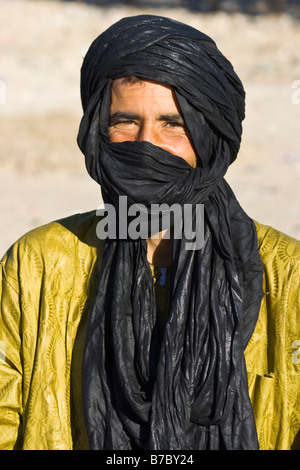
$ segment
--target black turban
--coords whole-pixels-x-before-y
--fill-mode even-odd
[[[185,237],[174,240],[171,273],[169,317],[162,335],[159,330],[151,270],[147,261],[147,243],[145,239],[106,239],[98,287],[89,319],[82,371],[84,409],[88,436],[91,449],[155,449],[159,450],[208,449],[257,449],[258,443],[248,390],[244,351],[255,327],[262,297],[262,264],[258,253],[255,225],[242,209],[224,178],[228,166],[235,160],[240,146],[244,113],[244,89],[231,65],[208,36],[186,25],[163,17],[144,15],[123,19],[109,28],[93,42],[84,60],[81,78],[81,93],[84,112],[77,141],[85,156],[88,173],[100,184],[104,201],[112,203],[117,209],[120,196],[127,196],[128,205],[143,204],[149,216],[153,204],[204,205],[204,241],[201,249],[187,250]],[[147,142],[109,143],[108,128],[111,83],[115,78],[133,76],[169,85],[173,88],[199,158],[199,165],[194,169],[183,159]]]

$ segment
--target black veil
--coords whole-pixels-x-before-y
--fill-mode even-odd
[[[107,240],[99,280],[99,285],[89,320],[83,364],[83,397],[87,432],[91,449],[156,449],[160,450],[207,449],[256,449],[258,445],[254,420],[248,390],[244,351],[256,324],[262,295],[262,264],[258,253],[255,225],[239,205],[224,177],[228,167],[236,158],[241,141],[245,94],[241,83],[231,65],[208,36],[184,24],[160,16],[143,15],[123,19],[108,29],[93,42],[84,60],[81,78],[81,94],[84,113],[79,130],[78,143],[85,156],[88,173],[100,184],[104,200],[118,206],[119,196],[127,196],[129,205],[143,203],[150,214],[152,204],[204,204],[204,244],[199,250],[186,250],[186,239],[174,240],[170,295],[170,313],[162,338],[159,334],[151,271],[147,261],[147,244],[145,239]],[[147,142],[108,143],[107,124],[110,101],[110,86],[113,79],[129,75],[167,84],[173,88],[200,160],[199,167],[193,168],[183,160]]]

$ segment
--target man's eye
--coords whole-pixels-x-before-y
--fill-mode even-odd
[[[118,121],[111,123],[110,122],[110,126],[116,126],[125,125],[132,124],[135,122],[128,120],[121,120],[123,121]]]
[[[170,121],[166,123],[167,126],[172,127],[184,127],[184,123],[183,123],[179,121]]]
[[[177,121],[170,121],[166,123],[166,127],[169,128],[185,129],[185,127],[184,123]]]

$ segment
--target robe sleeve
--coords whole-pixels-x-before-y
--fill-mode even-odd
[[[1,263],[0,276],[0,450],[9,450],[21,448],[22,434],[22,357],[21,353],[22,347],[20,324],[21,313],[19,305],[17,262],[12,262],[14,268],[9,276],[6,269],[7,256],[6,255]]]

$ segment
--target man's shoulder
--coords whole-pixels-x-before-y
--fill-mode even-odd
[[[300,241],[270,226],[259,223],[255,221],[255,224],[257,232],[258,247],[261,258],[267,263],[272,262],[276,258],[287,264],[295,265],[300,264]]]
[[[290,319],[295,316],[299,315],[298,302],[300,282],[300,242],[294,238],[268,226],[260,224],[256,224],[259,251],[264,270],[264,282],[266,291],[268,292],[269,304],[274,309],[274,305],[284,305],[289,312],[288,314]]]
[[[2,261],[6,263],[10,261],[16,262],[31,254],[40,258],[45,258],[50,252],[56,257],[73,257],[77,256],[78,252],[85,253],[95,253],[102,249],[102,242],[97,238],[96,231],[96,226],[99,219],[96,215],[96,211],[86,212],[88,213],[77,214],[63,218],[38,227],[25,234],[11,246],[4,256]]]

